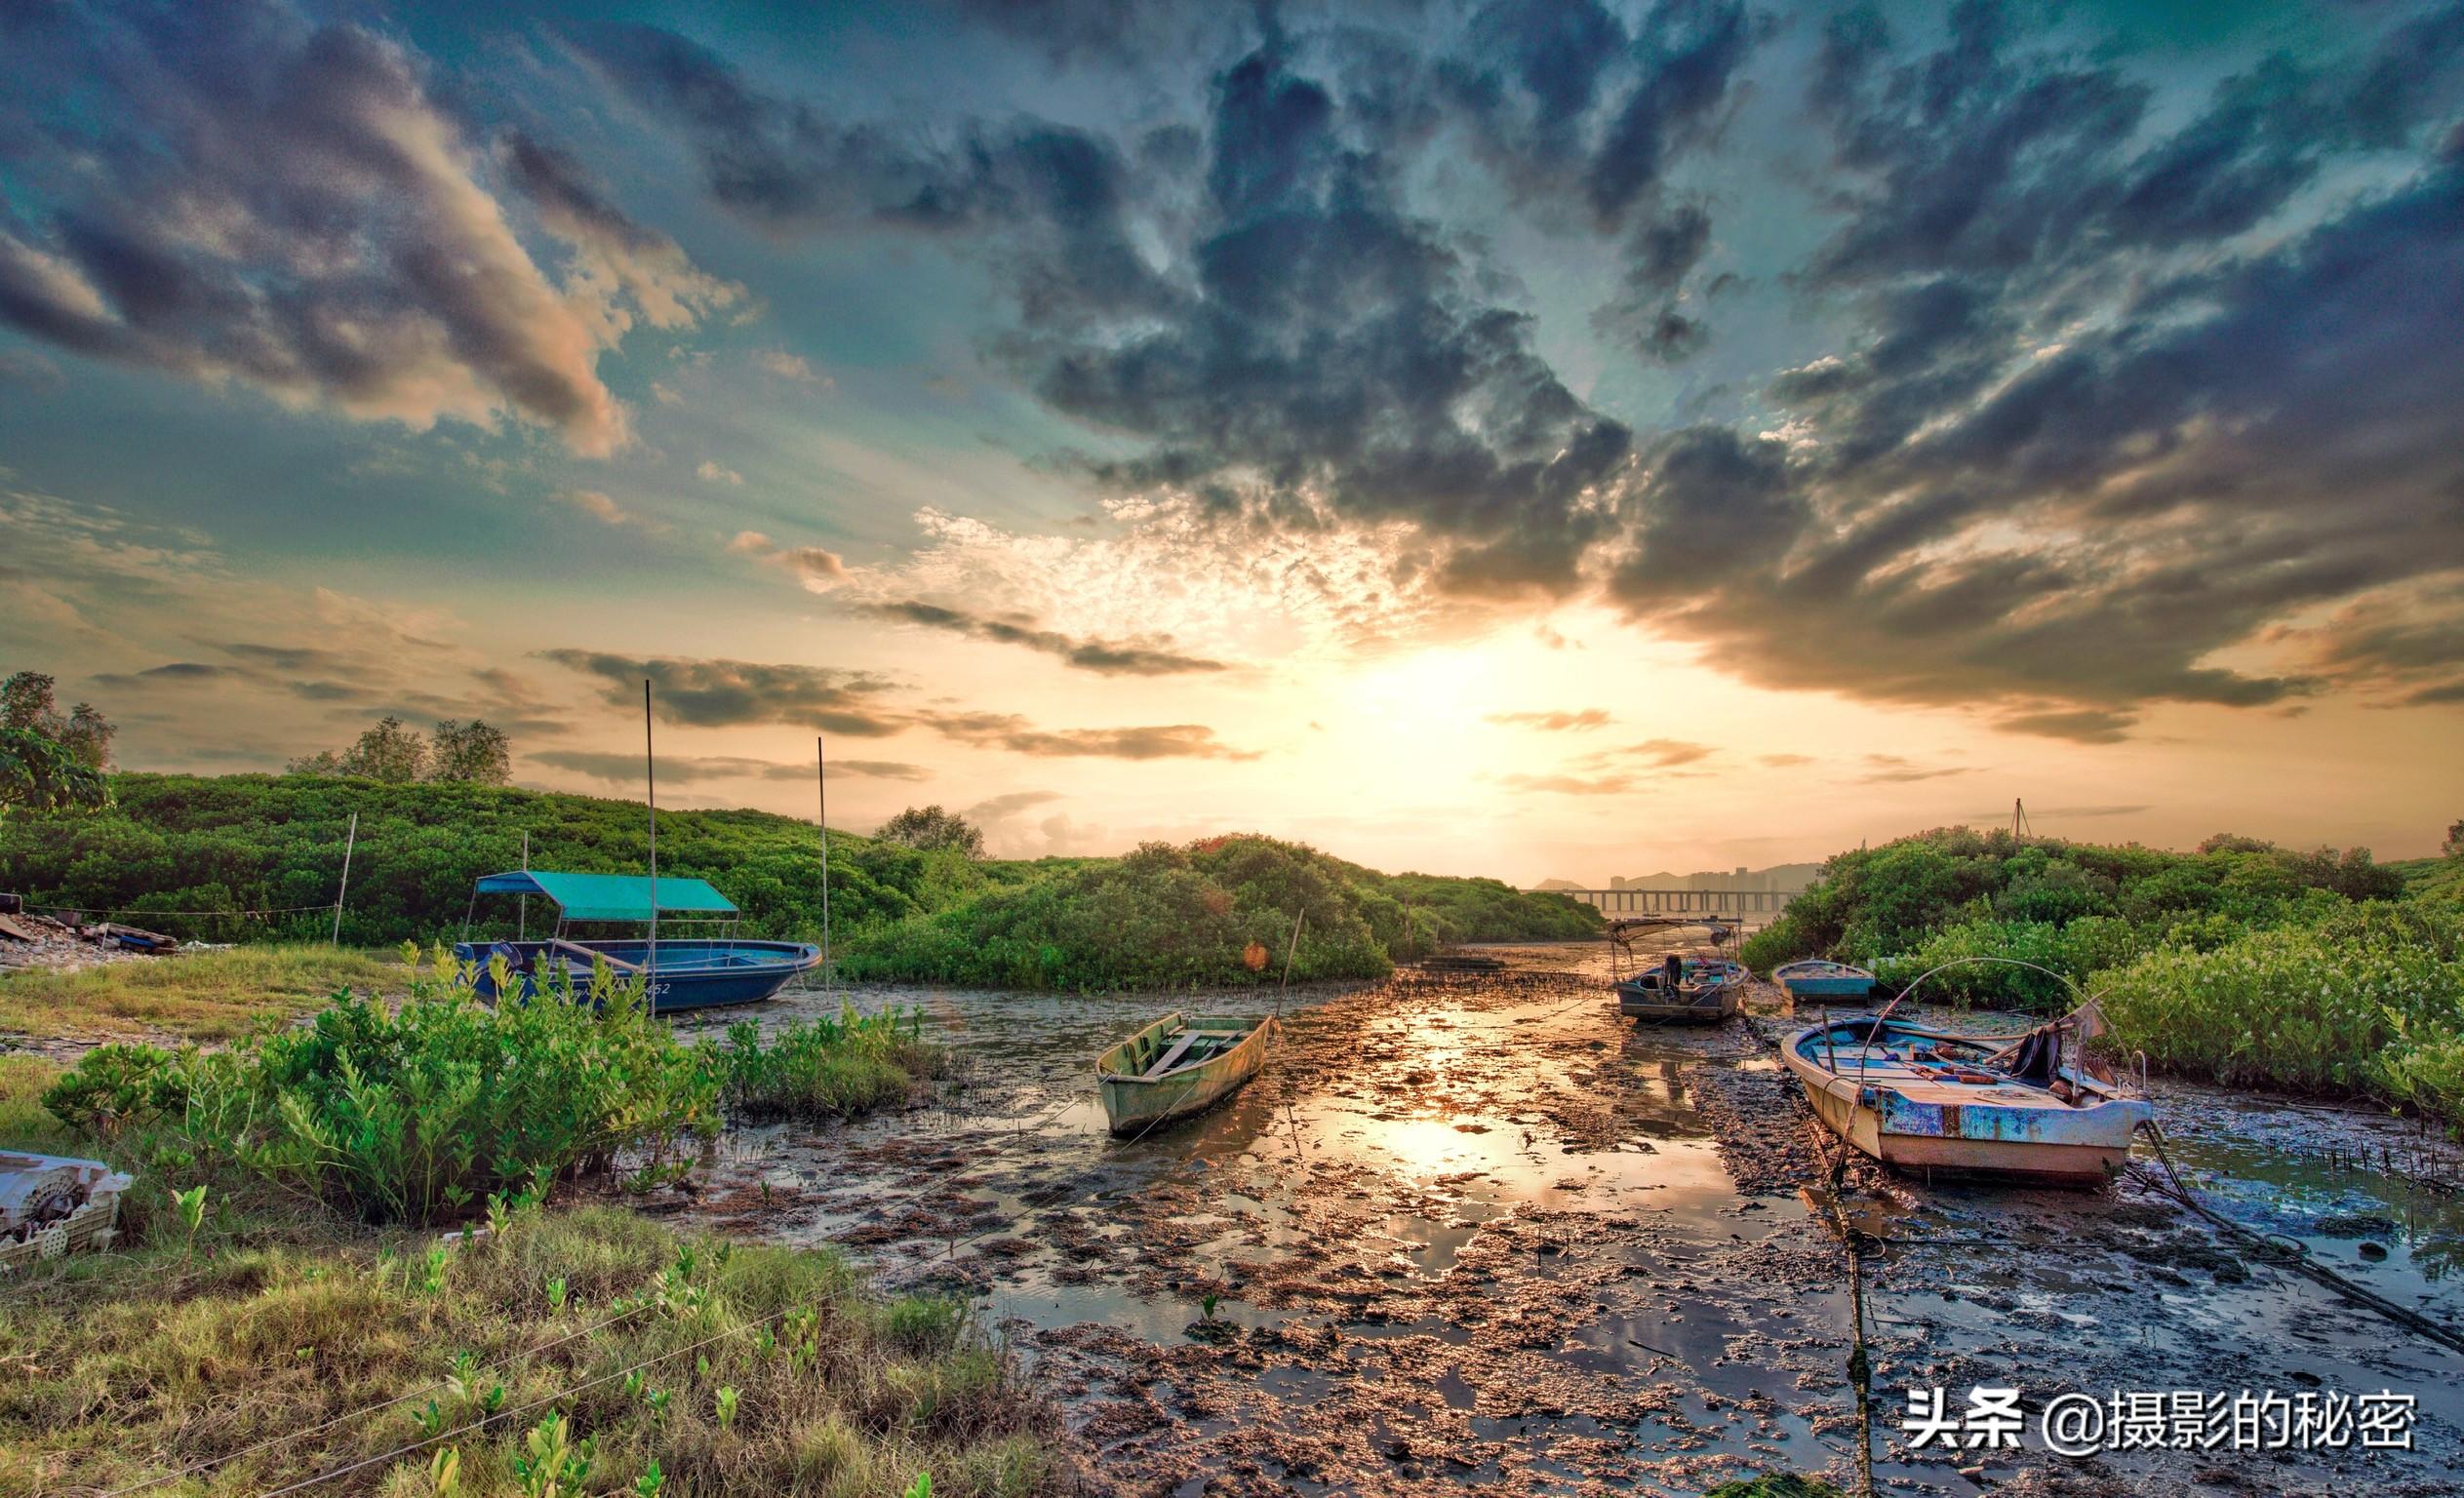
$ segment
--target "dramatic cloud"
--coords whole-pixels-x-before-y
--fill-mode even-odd
[[[1503,726],[1527,726],[1550,731],[1584,729],[1606,726],[1613,720],[1604,709],[1588,709],[1579,711],[1532,711],[1492,713],[1486,716],[1486,721]]]
[[[851,575],[842,557],[819,546],[782,546],[761,532],[743,531],[733,536],[727,548],[731,553],[746,556],[793,574],[809,591],[827,592]]]
[[[646,322],[661,330],[689,329],[709,313],[734,305],[745,296],[742,288],[697,271],[675,242],[631,220],[604,195],[604,190],[571,155],[519,131],[507,136],[501,152],[509,178],[529,197],[545,229],[574,247],[581,281],[573,290],[594,296],[616,335],[629,326],[628,317],[612,294],[618,289],[629,296]]]
[[[875,618],[947,632],[981,641],[1013,645],[1055,656],[1073,668],[1100,675],[1146,676],[1216,672],[1230,669],[1224,662],[1186,655],[1139,644],[1076,639],[1038,627],[1030,616],[989,618],[917,600],[859,605],[858,611]]]
[[[627,416],[594,367],[630,319],[613,299],[619,289],[664,327],[729,296],[581,188],[545,148],[518,139],[508,150],[510,172],[536,193],[543,225],[576,246],[576,285],[554,286],[516,237],[503,206],[480,178],[484,157],[431,93],[422,61],[397,41],[352,25],[314,25],[283,6],[245,3],[204,9],[93,5],[68,24],[17,27],[0,59],[0,79],[25,109],[13,128],[13,215],[0,224],[0,320],[25,335],[86,355],[259,390],[278,401],[425,428],[445,416],[487,425],[504,414],[551,429],[583,455],[606,455],[627,441]]]
[[[849,736],[889,736],[908,727],[905,717],[883,706],[883,695],[894,687],[889,679],[868,672],[787,664],[765,664],[724,659],[644,658],[572,649],[539,651],[540,657],[603,681],[609,705],[628,709],[639,707],[644,680],[652,682],[655,709],[661,720],[689,726],[715,727],[772,723],[803,725]]]

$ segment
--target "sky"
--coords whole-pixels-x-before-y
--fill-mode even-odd
[[[814,813],[815,739],[827,746],[831,824],[865,830],[909,804],[965,810],[1003,854],[1088,853],[1243,829],[1297,838],[1371,865],[1540,881],[1788,862],[2025,805],[2040,833],[2182,847],[2215,831],[2426,855],[2464,803],[2464,4],[1782,6],[1713,1],[1309,5],[959,0],[837,6],[99,4],[0,4],[0,669],[43,669],[119,723],[123,768],[227,773],[345,745],[373,721],[484,717],[512,735],[517,784],[638,796],[642,681],[654,681],[661,803]]]

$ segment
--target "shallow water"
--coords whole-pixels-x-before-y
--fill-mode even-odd
[[[734,1231],[793,1242],[836,1242],[872,1256],[894,1281],[959,1288],[1015,1335],[1067,1404],[1097,1490],[1255,1492],[1571,1491],[1590,1482],[1679,1494],[1768,1467],[1851,1474],[1850,1301],[1814,1136],[1774,1061],[1746,1029],[1639,1032],[1607,1000],[1598,949],[1529,948],[1498,974],[1404,974],[1388,984],[1293,994],[1269,1072],[1220,1110],[1131,1143],[1109,1139],[1091,1085],[1093,1055],[1174,1001],[863,989],[860,1005],[919,1006],[928,1029],[970,1060],[970,1082],[937,1106],[855,1125],[737,1129],[724,1142],[717,1189],[688,1208]],[[1894,1492],[2126,1492],[2215,1481],[2245,1492],[2311,1492],[2365,1475],[2378,1492],[2446,1492],[2464,1410],[2464,1361],[2231,1246],[2173,1204],[2126,1186],[2103,1195],[1923,1187],[1859,1167],[1837,1206],[1881,1242],[1867,1265],[1879,1477]],[[2410,1127],[2340,1113],[2298,1112],[2208,1089],[2167,1089],[2162,1110],[2176,1161],[2211,1203],[2264,1231],[2289,1234],[2380,1294],[2464,1320],[2464,1278],[2447,1274],[2464,1229],[2464,1202],[2355,1160],[2404,1148],[2415,1169],[2464,1176]],[[2422,1397],[2415,1451],[2273,1459],[2226,1451],[2055,1459],[2036,1439],[1963,1478],[1979,1451],[1945,1459],[1899,1445],[1905,1386],[2019,1384],[2034,1408],[2058,1389],[2394,1389]],[[816,992],[766,1006],[762,1025],[837,1005]],[[1271,993],[1189,1005],[1264,1011]]]

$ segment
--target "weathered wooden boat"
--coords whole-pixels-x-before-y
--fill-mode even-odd
[[[542,977],[563,972],[575,993],[586,992],[595,968],[603,963],[621,980],[643,978],[653,1013],[761,1002],[774,996],[787,981],[820,963],[818,945],[719,937],[575,940],[566,933],[573,923],[644,923],[653,917],[652,880],[628,876],[576,874],[527,870],[482,877],[474,887],[473,902],[481,894],[542,895],[555,904],[559,915],[547,938],[457,943],[455,956],[477,966],[477,990],[484,998],[500,998],[492,960],[502,958],[512,977],[508,986],[522,999],[536,995]],[[656,881],[656,909],[660,919],[734,925],[738,909],[702,879],[662,877]]]
[[[1870,994],[1875,982],[1874,974],[1865,969],[1846,964],[1819,959],[1804,959],[1779,965],[1771,970],[1771,978],[1796,998],[1863,998]]]
[[[1097,1060],[1098,1089],[1111,1130],[1115,1135],[1136,1135],[1206,1111],[1231,1095],[1263,1070],[1279,1023],[1271,1016],[1262,1020],[1172,1013],[1105,1051]]]
[[[1742,994],[1751,974],[1739,965],[1729,960],[1687,957],[1670,954],[1659,967],[1648,968],[1614,985],[1620,1014],[1648,1023],[1718,1023],[1741,1011]]]
[[[1977,1038],[1891,1018],[1856,1014],[1807,1028],[1792,1037],[1781,1054],[1824,1124],[1863,1153],[1893,1167],[1921,1174],[1989,1177],[2047,1185],[2093,1186],[2111,1181],[2126,1163],[2134,1129],[2154,1117],[2152,1107],[2141,1093],[2096,1074],[2086,1062],[2062,1060],[2063,1020],[2014,1038]]]

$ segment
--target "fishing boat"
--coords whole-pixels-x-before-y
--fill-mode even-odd
[[[473,887],[473,905],[481,894],[541,895],[558,908],[551,934],[547,938],[458,942],[454,955],[477,967],[477,990],[484,998],[500,998],[492,962],[504,960],[517,997],[535,996],[542,973],[565,972],[576,992],[586,990],[595,967],[604,963],[619,979],[645,978],[651,1011],[658,1013],[759,1002],[772,998],[786,982],[820,963],[821,948],[811,944],[717,937],[574,939],[567,929],[576,923],[647,923],[653,921],[653,880],[636,877],[525,870],[485,876]],[[724,895],[700,879],[663,877],[655,881],[656,919],[724,925],[731,931],[740,913]]]
[[[1714,949],[1733,938],[1734,925],[1717,919],[1655,916],[1619,919],[1609,923],[1605,931],[1611,944],[1611,979],[1620,1013],[1644,1023],[1717,1024],[1741,1011],[1743,993],[1752,976],[1741,965],[1708,952],[1664,954],[1655,965],[1639,966],[1631,975],[1623,974],[1621,958],[1633,959],[1632,942],[1645,931],[1700,929]]]
[[[2102,1075],[2086,1060],[2063,1061],[2063,1034],[2079,1028],[2070,1016],[2018,1037],[1975,1038],[1892,1018],[1858,1014],[1806,1028],[1792,1037],[1781,1054],[1824,1124],[1863,1153],[1893,1167],[1925,1175],[1979,1176],[2047,1185],[2100,1186],[2119,1174],[2128,1156],[2134,1128],[2153,1118],[2152,1106],[2141,1093]]]
[[[1771,970],[1770,977],[1796,998],[1863,998],[1870,994],[1875,982],[1874,974],[1863,968],[1841,963],[1819,959],[1804,959],[1779,965]]]
[[[1279,1023],[1272,1016],[1262,1020],[1173,1013],[1150,1024],[1104,1052],[1097,1060],[1098,1091],[1114,1135],[1140,1135],[1171,1121],[1194,1116],[1221,1102],[1262,1071]]]

